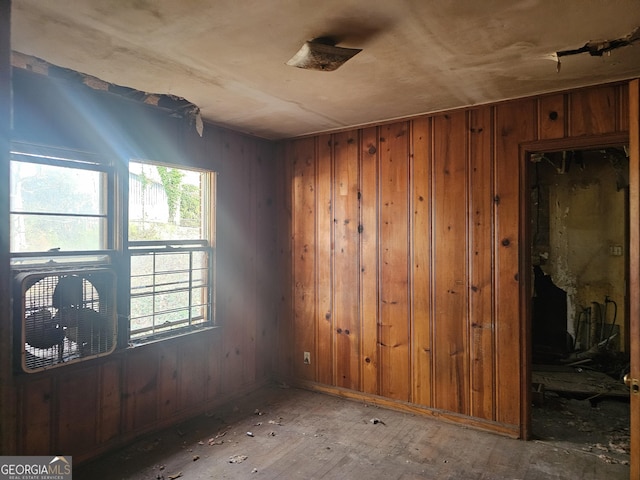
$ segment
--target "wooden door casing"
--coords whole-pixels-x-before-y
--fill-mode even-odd
[[[629,254],[630,261],[629,268],[629,286],[630,296],[629,300],[630,312],[630,362],[631,368],[630,375],[631,379],[640,379],[640,236],[640,80],[636,79],[629,83],[629,140],[630,154],[629,229],[629,237],[630,241]],[[631,436],[630,447],[630,478],[634,480],[640,479],[640,394],[632,391],[630,401],[630,432]]]

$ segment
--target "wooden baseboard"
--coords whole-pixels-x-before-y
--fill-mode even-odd
[[[521,438],[518,425],[509,425],[431,408],[365,393],[303,380],[291,380],[287,381],[291,386],[352,400],[366,403],[380,407],[424,416],[459,425],[502,435],[512,438]]]

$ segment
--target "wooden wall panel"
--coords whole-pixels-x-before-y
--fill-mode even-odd
[[[604,86],[574,91],[569,94],[569,136],[595,135],[615,132],[618,124],[617,101],[617,86]]]
[[[52,419],[54,396],[55,391],[50,378],[41,378],[25,382],[20,386],[18,398],[19,426],[18,438],[20,439],[20,444],[17,449],[23,455],[49,455],[53,451],[52,440],[54,436],[52,429],[54,423]]]
[[[359,390],[360,386],[360,348],[359,293],[359,177],[358,173],[359,161],[359,140],[357,130],[334,135],[333,140],[334,150],[333,154],[334,164],[334,190],[333,203],[334,217],[333,221],[334,235],[334,309],[336,385],[342,387]]]
[[[222,389],[221,382],[222,375],[220,353],[223,350],[221,346],[222,342],[220,335],[212,335],[206,343],[208,349],[205,360],[207,364],[207,374],[206,378],[207,388],[207,392],[206,397],[208,400],[213,399],[225,393]]]
[[[170,342],[172,343],[159,345],[158,352],[159,363],[158,408],[160,418],[165,418],[175,414],[179,408],[179,384],[178,345],[174,342]]]
[[[630,88],[625,84],[617,86],[618,100],[618,114],[617,131],[624,132],[630,132],[630,119],[629,110],[630,106],[629,99]]]
[[[409,125],[406,121],[385,126],[380,129],[380,222],[379,226],[380,258],[380,329],[379,333],[380,351],[380,394],[390,398],[408,401],[410,397],[410,374],[409,323],[409,239],[408,235],[409,191],[408,187],[409,173]]]
[[[253,165],[247,160],[255,157],[255,146],[246,144],[243,136],[227,131],[222,138],[225,161],[221,166],[218,180],[217,239],[218,251],[227,252],[217,256],[218,270],[218,291],[219,321],[223,325],[224,347],[223,370],[229,374],[224,376],[223,388],[232,391],[252,382],[255,374],[256,296],[256,262],[254,182]]]
[[[61,377],[58,383],[58,400],[56,420],[58,429],[57,433],[56,452],[74,452],[75,455],[82,456],[94,449],[97,443],[97,431],[99,415],[98,407],[99,377],[90,369],[82,369]]]
[[[274,223],[277,227],[276,232],[277,256],[278,303],[277,307],[276,364],[276,370],[281,378],[288,380],[293,377],[293,358],[295,339],[295,334],[293,312],[293,301],[295,294],[295,286],[293,274],[294,259],[293,254],[293,174],[294,142],[277,145],[275,167],[279,173],[276,177],[276,205],[277,217]]]
[[[274,185],[276,176],[273,160],[272,149],[267,142],[259,142],[255,148],[255,160],[250,157],[246,159],[247,163],[253,164],[255,169],[254,180],[254,200],[256,215],[254,248],[256,257],[255,270],[256,285],[254,317],[255,329],[255,342],[248,347],[253,349],[254,373],[252,377],[254,382],[271,377],[274,367],[274,360],[273,349],[276,344],[277,326],[278,270],[276,262],[277,256],[274,229],[274,219],[276,214]],[[250,269],[247,274],[252,275]]]
[[[566,137],[566,125],[567,121],[566,112],[566,97],[563,93],[541,97],[538,101],[538,139],[556,139]]]
[[[316,233],[315,229],[316,203],[316,181],[315,140],[311,138],[295,141],[293,147],[293,220],[293,280],[294,284],[293,313],[295,336],[293,355],[293,370],[296,376],[308,380],[316,380],[315,370],[313,366],[314,358],[311,365],[304,365],[303,360],[304,352],[315,352],[315,335],[317,318],[315,309],[316,279]]]
[[[158,361],[156,351],[149,352],[143,347],[138,352],[134,351],[127,359],[125,366],[125,389],[123,393],[125,413],[125,431],[133,431],[147,427],[156,421],[158,410],[158,397],[157,393],[158,379]]]
[[[180,360],[178,368],[179,390],[179,404],[180,410],[192,408],[202,403],[205,399],[207,385],[206,381],[208,365],[204,360],[208,351],[207,345],[205,341],[207,337],[201,337],[197,338],[193,338],[188,342],[181,342],[179,349],[179,353]]]
[[[105,363],[100,367],[99,413],[98,444],[103,444],[117,438],[122,431],[121,426],[122,415],[121,400],[121,373],[118,362],[114,360]]]
[[[535,100],[524,100],[495,106],[495,192],[494,196],[495,220],[495,250],[494,269],[496,292],[494,297],[496,338],[496,420],[505,424],[520,425],[521,404],[516,400],[521,394],[521,353],[523,349],[523,342],[521,328],[524,319],[520,320],[520,276],[530,272],[520,272],[520,216],[521,212],[520,177],[520,160],[519,143],[533,140],[535,128]]]
[[[425,406],[433,406],[432,370],[433,366],[433,344],[431,331],[432,319],[432,299],[431,274],[435,260],[432,254],[432,244],[431,209],[433,204],[431,183],[432,171],[431,138],[432,134],[430,118],[417,118],[412,123],[413,165],[412,169],[413,187],[413,220],[412,224],[413,266],[413,315],[413,402]]]
[[[636,294],[640,288],[640,257],[638,253],[640,249],[640,79],[636,79],[630,82],[628,95],[629,121],[629,155],[630,159],[629,170],[630,187],[629,192],[629,237],[630,251],[634,252],[629,261],[629,273],[630,291],[635,293],[629,298],[630,318],[629,327],[631,336],[637,340],[630,343],[630,368],[629,375],[632,381],[640,377],[640,332],[640,297]],[[640,396],[631,389],[630,398],[630,479],[640,479],[640,464],[639,460],[640,448]]]
[[[333,303],[334,280],[333,269],[333,249],[334,215],[333,190],[333,163],[332,158],[334,146],[334,142],[331,135],[323,135],[318,138],[317,149],[318,155],[317,162],[318,168],[316,185],[318,206],[316,219],[317,247],[317,340],[312,359],[318,382],[331,385],[335,385],[335,350],[334,346],[335,330],[335,315]],[[300,356],[295,361],[302,361]]]
[[[243,318],[237,325],[243,328],[236,328],[240,338],[240,357],[242,365],[242,380],[240,385],[254,384],[256,379],[256,340],[258,333],[258,318],[257,314],[259,306],[258,287],[258,256],[261,249],[256,240],[258,236],[257,221],[257,206],[256,197],[258,184],[256,162],[249,159],[257,159],[258,155],[255,143],[246,143],[244,137],[240,135],[234,136],[242,156],[237,161],[238,168],[237,175],[234,179],[234,185],[244,185],[245,188],[240,211],[236,213],[238,220],[242,218],[242,236],[245,240],[237,248],[239,255],[243,257],[241,285],[238,289],[240,296],[238,303],[233,305],[232,311],[239,310]]]
[[[433,226],[434,230],[433,297],[434,308],[433,331],[435,349],[433,359],[434,407],[453,412],[468,414],[469,402],[468,387],[469,383],[468,364],[469,357],[468,344],[467,311],[468,298],[467,287],[467,206],[466,117],[463,111],[434,117],[433,189],[434,213]]]
[[[428,116],[383,125],[282,142],[284,188],[292,184],[284,199],[293,198],[291,230],[294,246],[290,259],[295,305],[288,310],[295,323],[296,336],[289,349],[293,354],[297,378],[404,401],[485,421],[497,431],[526,435],[527,379],[522,370],[526,359],[527,317],[522,278],[527,279],[523,225],[528,192],[521,190],[524,185],[520,144],[536,141],[556,142],[567,138],[609,134],[626,126],[620,109],[628,103],[625,85],[604,86]],[[359,358],[354,358],[354,344],[345,341],[344,319],[358,315]],[[313,347],[319,359],[312,375],[297,366],[302,351]],[[354,211],[352,196],[357,186],[360,235],[351,228]],[[283,301],[280,338],[288,338],[287,303]],[[305,296],[315,294],[315,313]],[[288,251],[285,236],[281,251]],[[359,373],[350,368],[358,363]]]
[[[378,277],[379,267],[379,243],[378,239],[379,219],[378,173],[379,169],[379,137],[377,127],[363,129],[361,133],[360,178],[360,223],[362,227],[362,232],[360,236],[360,293],[359,304],[360,308],[361,362],[362,391],[372,394],[379,394],[379,349],[378,345],[379,301],[378,293],[379,289]]]
[[[486,160],[492,158],[493,120],[493,109],[488,107],[469,111],[469,205],[468,209],[469,235],[469,314],[470,336],[469,350],[470,360],[470,416],[495,420],[495,405],[494,370],[495,366],[494,333],[495,327],[493,305],[494,289],[492,271],[494,256],[494,188],[493,179],[494,167],[492,162]]]

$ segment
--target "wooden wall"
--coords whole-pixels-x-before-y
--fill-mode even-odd
[[[9,361],[1,364],[6,396],[10,402],[2,411],[16,411],[16,417],[3,416],[1,424],[6,447],[2,454],[47,455],[58,453],[72,456],[76,464],[143,434],[197,415],[219,404],[269,381],[276,322],[274,283],[275,260],[274,193],[273,146],[268,142],[207,125],[201,139],[193,128],[173,120],[156,119],[145,124],[150,130],[158,128],[149,138],[161,138],[172,149],[163,153],[180,152],[181,163],[214,169],[218,174],[216,203],[217,223],[216,252],[217,306],[217,327],[176,338],[131,348],[123,346],[112,355],[35,374],[15,374]],[[66,125],[64,134],[29,128],[29,112],[17,111],[14,135],[31,135],[25,140],[36,141],[39,133],[48,141],[76,141],[73,125]],[[54,103],[39,113],[42,126],[56,121],[45,117],[66,106],[53,101],[54,94],[50,91],[46,101]],[[111,115],[128,115],[139,108],[130,103],[117,109],[118,100],[110,97],[108,102]],[[81,118],[79,128],[84,132],[92,128],[86,118]],[[16,99],[16,109],[23,109],[25,100]],[[77,141],[87,142],[94,135],[90,132]],[[63,109],[65,117],[73,119],[73,113]],[[9,298],[7,290],[0,292],[0,297]],[[8,318],[3,318],[3,326],[11,323]],[[95,116],[103,116],[107,110],[101,110]],[[29,82],[27,77],[17,92]],[[146,143],[138,134],[139,145]],[[91,148],[90,142],[80,147]]]
[[[482,426],[518,436],[524,433],[523,403],[528,397],[524,363],[527,357],[527,299],[529,268],[526,259],[526,171],[522,145],[579,140],[584,144],[613,135],[622,138],[628,129],[627,85],[604,86],[414,118],[393,123],[281,142],[278,152],[278,236],[280,272],[279,339],[278,373],[284,378],[316,388],[359,398],[379,398],[436,412],[449,412],[452,418],[476,418]],[[303,352],[311,352],[311,365],[303,364]]]

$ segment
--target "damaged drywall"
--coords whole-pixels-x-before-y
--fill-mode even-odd
[[[619,156],[612,157],[605,151],[592,151],[573,156],[571,162],[562,164],[562,154],[549,154],[537,159],[534,190],[539,192],[541,203],[532,205],[535,210],[548,210],[543,213],[533,211],[533,264],[541,266],[546,274],[550,275],[556,285],[567,292],[567,330],[575,339],[580,327],[581,312],[590,308],[598,309],[601,315],[608,306],[606,323],[611,323],[615,313],[618,336],[614,343],[623,349],[624,343],[626,241],[625,223],[626,215],[626,188],[622,185]],[[616,313],[611,302],[615,302]]]

